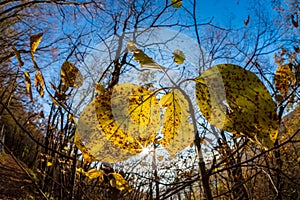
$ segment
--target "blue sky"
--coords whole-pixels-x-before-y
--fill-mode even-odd
[[[244,26],[244,20],[246,20],[248,15],[254,15],[250,9],[254,6],[257,5],[256,1],[246,0],[198,0],[197,3],[197,11],[198,11],[197,15],[202,19],[210,19],[214,16],[213,22],[215,25],[224,26],[228,27],[228,26],[232,25],[236,27]],[[270,0],[269,2],[268,0],[263,2],[263,3],[264,4],[259,7],[265,6],[270,9],[267,10],[271,12],[272,12],[272,9],[270,5]],[[261,0],[259,3],[262,3]]]

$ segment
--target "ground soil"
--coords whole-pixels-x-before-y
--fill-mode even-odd
[[[26,174],[13,158],[11,155],[2,153],[0,156],[1,156],[0,161],[0,200],[19,200],[24,199],[28,200],[35,199],[41,199],[37,192],[36,193],[36,188],[29,176]]]

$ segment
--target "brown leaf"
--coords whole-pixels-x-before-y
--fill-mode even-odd
[[[250,20],[250,17],[249,14],[246,20],[244,20],[244,25],[247,26],[248,25]]]

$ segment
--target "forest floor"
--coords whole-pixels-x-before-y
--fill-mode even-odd
[[[0,156],[0,200],[24,200],[41,199],[39,194],[38,194],[35,186],[33,182],[30,178],[22,169],[18,164],[13,158],[10,154],[1,153]]]

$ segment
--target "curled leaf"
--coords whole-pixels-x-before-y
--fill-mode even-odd
[[[20,67],[24,65],[24,63],[21,58],[20,52],[17,50],[15,46],[12,47],[12,48],[17,59]]]
[[[40,70],[40,69],[37,64],[35,60],[35,58],[34,53],[35,53],[37,48],[41,41],[43,34],[44,33],[38,33],[40,34],[32,35],[30,38],[30,52],[32,59],[32,60],[34,64],[34,68],[38,70]]]
[[[45,96],[44,95],[44,89],[45,87],[44,78],[40,71],[38,71],[37,73],[36,71],[34,82],[34,84],[41,97]]]
[[[30,74],[28,72],[24,72],[26,87],[26,89],[30,96],[31,101],[33,101],[32,91],[31,87],[31,83]]]
[[[66,87],[70,87],[79,88],[83,83],[83,77],[78,68],[72,63],[68,61],[65,61],[62,66],[60,71],[61,77],[62,82],[64,83]]]
[[[236,65],[228,64],[220,64],[222,65],[217,65],[203,72],[196,80],[196,96],[197,103],[203,115],[212,125],[229,132],[236,134],[241,134],[248,138],[254,142],[268,148],[272,147],[277,137],[279,124],[278,123],[278,117],[276,113],[276,105],[273,101],[272,98],[267,89],[255,74]]]
[[[244,24],[246,27],[249,23],[250,21],[250,17],[249,14],[246,20],[244,20]]]

